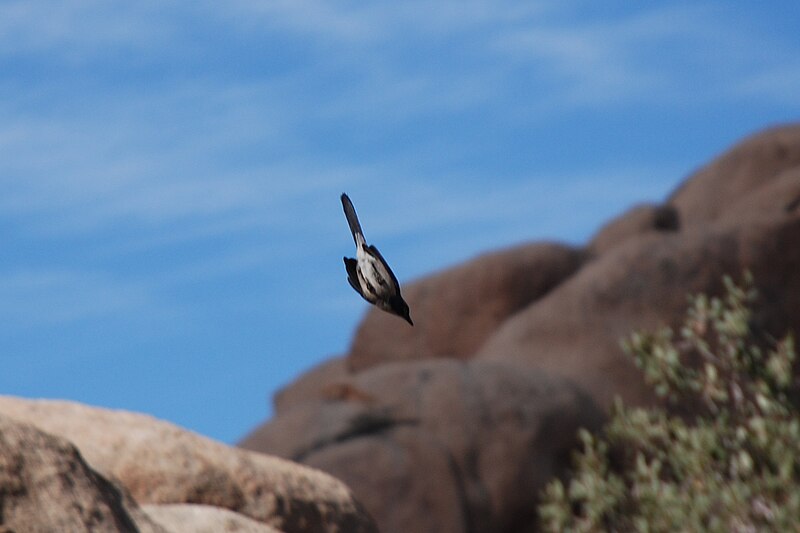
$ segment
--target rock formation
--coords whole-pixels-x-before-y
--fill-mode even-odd
[[[677,324],[684,314],[689,293],[720,293],[723,274],[739,278],[746,269],[753,273],[760,296],[753,325],[767,337],[800,330],[800,125],[770,129],[747,139],[690,176],[664,203],[639,205],[602,227],[584,249],[536,243],[488,254],[409,284],[403,289],[415,317],[415,328],[399,328],[393,317],[370,310],[357,331],[348,354],[324,363],[276,395],[276,416],[245,439],[240,445],[314,465],[346,481],[384,531],[525,531],[531,524],[537,489],[548,476],[561,475],[577,426],[597,427],[615,395],[637,405],[655,401],[632,362],[621,350],[620,339],[635,330]]]
[[[277,458],[229,447],[145,415],[95,408],[71,402],[26,400],[12,397],[0,397],[0,416],[36,426],[40,438],[62,443],[77,456],[77,449],[98,482],[114,487],[107,479],[112,479],[140,504],[170,506],[155,513],[155,522],[169,527],[179,517],[215,516],[221,520],[225,517],[208,509],[177,507],[174,504],[195,504],[230,510],[250,519],[283,532],[375,532],[374,524],[343,483],[322,472]],[[24,442],[13,441],[0,455],[0,459],[9,461],[16,447],[26,447]],[[36,488],[29,475],[19,485],[19,492],[27,493]],[[76,469],[64,467],[65,475],[55,478],[66,484],[76,484],[66,472]],[[12,473],[27,463],[21,459],[7,467]],[[75,497],[85,498],[81,486],[74,487]],[[20,451],[37,456],[36,445]],[[60,529],[43,529],[51,531],[82,531],[79,527]],[[0,436],[7,438],[14,434],[0,431]],[[12,501],[3,497],[4,506]]]
[[[563,380],[553,379],[537,371],[488,361],[459,362],[448,358],[381,365],[342,380],[325,401],[298,404],[244,440],[242,447],[264,450],[319,468],[361,489],[360,499],[371,512],[383,518],[379,527],[387,531],[502,531],[531,519],[531,500],[551,476],[562,472],[575,441],[577,427],[596,428],[601,416],[587,396]]]
[[[103,477],[88,465],[76,447],[65,439],[47,434],[32,426],[0,415],[0,527],[1,531],[38,532],[71,531],[107,531],[167,533],[155,521],[151,520],[121,488]]]
[[[530,243],[485,255],[404,286],[417,326],[411,329],[381,311],[370,311],[357,330],[349,353],[321,364],[275,395],[275,417],[252,432],[237,450],[143,415],[61,402],[0,397],[0,531],[283,532],[366,532],[382,531],[513,532],[534,530],[537,493],[552,476],[564,476],[579,428],[598,429],[614,396],[638,405],[656,401],[620,345],[620,339],[635,330],[676,324],[683,317],[689,293],[720,293],[723,274],[739,278],[746,269],[753,274],[760,297],[751,326],[765,340],[800,331],[800,126],[784,126],[748,138],[692,175],[661,204],[640,204],[605,225],[583,249],[551,243]]]

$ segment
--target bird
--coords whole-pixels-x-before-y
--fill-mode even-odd
[[[347,279],[352,288],[368,302],[389,313],[399,316],[413,326],[408,305],[402,297],[398,280],[384,258],[375,246],[367,244],[353,204],[347,194],[342,193],[341,198],[344,212],[356,246],[356,258],[343,257],[347,275]]]

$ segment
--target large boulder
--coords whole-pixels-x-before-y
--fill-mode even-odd
[[[67,532],[139,532],[166,533],[166,530],[150,519],[124,491],[90,467],[73,444],[64,439],[46,433],[32,426],[0,415],[0,530],[7,532],[19,532],[44,533],[60,531]]]
[[[637,328],[651,329],[669,324],[683,314],[687,304],[687,291],[707,289],[718,285],[722,272],[740,272],[739,266],[734,262],[735,244],[728,235],[695,235],[691,241],[670,236],[645,235],[621,245],[589,265],[556,292],[507,321],[484,345],[477,356],[482,359],[511,362],[536,368],[571,378],[590,393],[600,405],[608,406],[616,395],[635,404],[650,403],[653,398],[639,371],[621,349],[620,340]],[[714,264],[705,261],[711,257],[715,260]],[[682,253],[679,259],[675,254],[679,249]]]
[[[600,255],[631,238],[639,235],[656,232],[673,232],[679,230],[680,223],[677,209],[670,205],[640,204],[630,209],[601,228],[589,243],[588,248],[592,256]]]
[[[729,225],[741,224],[750,221],[756,222],[761,219],[768,219],[781,216],[783,213],[791,215],[800,211],[800,165],[785,170],[776,175],[762,185],[736,200],[726,207],[720,214],[719,221]]]
[[[234,512],[223,508],[193,504],[147,504],[142,506],[143,511],[153,520],[170,532],[181,533],[283,533],[278,530],[264,523],[256,521]]]
[[[369,311],[356,332],[347,360],[350,371],[357,372],[386,362],[445,357],[466,360],[472,357],[490,334],[510,316],[546,294],[575,272],[583,261],[583,252],[560,244],[541,243],[525,245],[481,256],[466,263],[422,279],[403,288],[404,295],[410,306],[415,327],[397,323],[397,317],[375,309]]]
[[[103,474],[118,480],[139,503],[164,504],[190,503],[214,506],[231,510],[286,532],[375,532],[374,524],[343,483],[322,472],[277,458],[229,447],[145,415],[122,411],[107,410],[64,401],[34,401],[0,395],[0,414],[32,424],[45,431],[69,440],[77,446],[89,464]]]
[[[299,403],[322,401],[331,394],[329,385],[338,382],[350,374],[345,356],[331,358],[315,366],[304,373],[294,381],[275,393],[273,400],[275,412],[277,416]]]
[[[750,195],[758,189],[767,185],[787,170],[800,166],[800,125],[794,124],[774,128],[760,132],[744,140],[689,177],[671,196],[668,202],[679,211],[681,223],[685,226],[701,225],[717,219],[724,211],[733,212],[732,207],[737,201]]]
[[[343,379],[337,385],[342,394],[317,403],[300,403],[251,434],[240,446],[290,458],[329,472],[347,483],[384,532],[427,531],[507,531],[532,522],[536,494],[552,476],[563,474],[579,427],[598,428],[602,414],[585,395],[567,381],[546,376],[539,371],[483,361],[463,362],[440,359],[385,364]]]
[[[677,324],[684,317],[690,293],[721,294],[723,274],[739,279],[746,269],[753,273],[760,296],[752,326],[764,340],[792,331],[800,334],[800,125],[772,129],[749,138],[690,177],[665,203],[639,205],[604,225],[584,250],[551,244],[530,244],[486,255],[404,287],[416,326],[411,328],[397,318],[378,311],[369,312],[358,328],[349,354],[318,367],[282,391],[276,399],[276,418],[254,431],[241,445],[317,466],[348,482],[385,531],[519,531],[528,523],[542,479],[560,472],[577,425],[597,426],[598,414],[616,395],[635,405],[656,400],[631,361],[622,351],[619,340],[636,330]]]
[[[751,177],[749,193],[734,197],[727,209],[717,210],[714,219],[687,227],[678,232],[634,234],[584,266],[578,273],[549,294],[505,322],[480,350],[476,357],[492,360],[513,361],[568,377],[590,392],[600,405],[608,406],[617,394],[630,403],[650,403],[653,398],[639,371],[620,348],[620,340],[635,330],[677,325],[685,314],[688,293],[720,294],[723,274],[739,279],[746,269],[753,273],[761,299],[756,306],[755,325],[773,337],[783,336],[789,329],[800,333],[800,209],[791,209],[792,199],[800,196],[800,167],[764,177],[759,188]]]

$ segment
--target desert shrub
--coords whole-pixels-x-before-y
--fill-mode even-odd
[[[726,277],[724,297],[693,296],[684,323],[677,333],[670,329],[633,335],[622,343],[666,405],[690,406],[680,417],[667,408],[631,408],[615,402],[610,419],[600,436],[581,431],[582,449],[577,453],[574,471],[568,481],[548,484],[538,511],[543,531],[632,531],[653,532],[694,531],[747,532],[800,530],[800,417],[793,400],[795,351],[792,337],[767,341],[751,327],[751,307],[756,295],[749,275],[739,286]]]

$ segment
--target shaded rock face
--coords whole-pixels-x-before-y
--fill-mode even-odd
[[[721,279],[724,274],[731,274],[738,278],[746,268],[753,272],[762,298],[757,321],[774,335],[785,332],[790,323],[790,310],[795,310],[793,327],[797,328],[800,308],[800,217],[779,216],[752,224],[723,224],[667,236],[645,235],[632,239],[589,264],[578,274],[546,298],[506,322],[483,346],[476,357],[531,365],[572,379],[586,390],[603,406],[608,406],[617,394],[629,403],[642,404],[653,400],[649,388],[644,385],[640,372],[620,348],[620,339],[639,329],[649,330],[679,323],[687,306],[687,293],[722,293]]]
[[[204,533],[281,533],[280,531],[266,524],[248,518],[242,515],[223,508],[192,504],[171,504],[155,505],[149,504],[142,507],[150,518],[170,531],[179,532]]]
[[[84,460],[74,445],[65,440],[45,433],[34,427],[0,416],[0,530],[7,531],[48,533],[57,531],[72,532],[107,531],[160,533],[166,531],[149,518],[120,488],[93,470]]]
[[[325,473],[277,458],[229,447],[164,422],[140,414],[95,408],[71,402],[26,400],[0,396],[0,415],[33,424],[40,429],[74,443],[92,467],[105,476],[118,480],[139,504],[199,504],[231,510],[281,531],[290,532],[376,532],[374,523],[344,484]]]
[[[601,229],[593,238],[587,247],[593,256],[598,256],[633,237],[648,233],[678,231],[680,224],[678,210],[670,205],[641,204],[632,208],[621,216],[613,220]]]
[[[347,361],[350,370],[356,372],[385,362],[444,357],[466,360],[470,358],[497,327],[510,316],[546,294],[578,269],[583,259],[582,252],[563,245],[545,243],[526,245],[482,256],[465,264],[408,285],[403,290],[413,314],[415,326],[400,327],[395,317],[374,309],[370,310],[356,332]]]
[[[336,385],[328,386],[338,382],[349,375],[346,359],[342,357],[334,357],[316,366],[276,393],[273,400],[276,414],[282,413],[299,403],[316,402],[326,399],[335,391]]]
[[[484,256],[405,286],[416,328],[375,310],[368,313],[359,327],[349,353],[319,367],[282,391],[276,400],[276,418],[256,430],[241,444],[253,450],[268,451],[310,464],[341,477],[365,503],[384,531],[524,531],[542,478],[563,473],[558,457],[568,455],[575,424],[596,425],[601,410],[617,395],[636,405],[655,401],[640,374],[620,348],[620,339],[633,331],[677,324],[684,317],[689,293],[721,294],[723,274],[739,279],[746,268],[753,273],[760,296],[753,328],[777,338],[789,330],[800,333],[800,124],[770,129],[750,137],[693,174],[662,204],[640,204],[603,226],[584,250],[551,244],[530,244]],[[545,419],[561,426],[546,428]]]
[[[249,436],[240,445],[248,449],[265,450],[316,467],[335,475],[356,489],[355,495],[377,519],[380,531],[510,531],[533,520],[532,500],[548,479],[564,470],[579,427],[597,428],[603,416],[588,397],[564,380],[552,379],[534,370],[487,362],[460,362],[442,359],[381,365],[340,382],[340,389],[352,391],[341,399],[299,404]]]
[[[684,224],[688,226],[706,223],[715,220],[723,213],[729,211],[733,204],[767,186],[784,172],[800,166],[800,126],[790,125],[771,129],[757,134],[743,141],[689,177],[670,197],[669,204],[675,206]]]
[[[514,361],[569,377],[587,390],[601,406],[608,406],[616,394],[632,404],[651,403],[654,399],[631,360],[621,352],[619,340],[636,330],[678,325],[687,307],[687,294],[722,292],[721,277],[726,274],[738,279],[746,269],[753,273],[760,296],[753,323],[777,339],[788,330],[800,331],[800,210],[792,208],[792,201],[800,196],[800,127],[773,129],[744,142],[689,179],[673,196],[670,203],[679,214],[677,231],[635,231],[631,220],[641,219],[643,214],[634,211],[612,223],[594,239],[596,245],[610,228],[627,226],[629,237],[620,239],[553,291],[504,323],[479,350],[477,357],[493,360]]]

